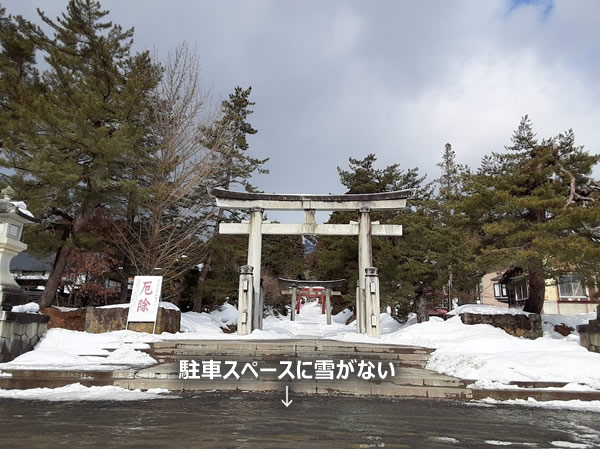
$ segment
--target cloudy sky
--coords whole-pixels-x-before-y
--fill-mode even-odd
[[[224,0],[215,1],[102,0],[113,21],[127,27],[135,27],[135,47],[165,52],[184,40],[196,46],[201,64],[203,81],[217,102],[238,86],[252,86],[252,98],[256,103],[251,121],[259,133],[250,140],[252,155],[269,158],[270,174],[257,177],[254,183],[265,192],[290,193],[343,193],[335,167],[347,167],[348,157],[360,158],[375,152],[382,167],[395,162],[406,168],[417,166],[432,179],[438,175],[436,164],[446,141],[453,145],[459,161],[477,167],[483,154],[504,148],[523,114],[529,114],[539,136],[548,137],[573,127],[579,143],[594,153],[600,152],[600,0],[525,1],[505,0],[358,1]],[[35,19],[38,6],[53,18],[64,9],[65,1],[3,0],[7,12]]]

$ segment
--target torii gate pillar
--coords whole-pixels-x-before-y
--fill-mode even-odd
[[[261,298],[261,267],[262,245],[262,229],[263,209],[259,208],[252,208],[250,215],[248,253],[247,264],[253,267],[253,299],[250,311],[251,323],[250,328],[250,332],[255,329],[260,327],[262,315]]]
[[[365,287],[366,289],[365,278],[366,268],[372,267],[372,247],[370,209],[360,209],[359,212],[358,260],[359,262],[359,284],[357,300],[357,331],[360,333],[367,333],[366,297]]]

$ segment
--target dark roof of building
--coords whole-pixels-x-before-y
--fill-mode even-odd
[[[52,268],[55,255],[51,255],[44,258],[37,258],[25,252],[22,252],[13,258],[10,263],[10,271],[37,272],[50,271]]]

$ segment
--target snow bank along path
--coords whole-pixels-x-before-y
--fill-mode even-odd
[[[124,331],[96,334],[58,329],[50,329],[34,350],[19,357],[11,362],[0,364],[0,369],[49,369],[112,370],[128,366],[137,367],[152,365],[155,361],[140,350],[148,347],[148,343],[161,340],[180,339],[249,339],[323,338],[351,342],[377,343],[422,346],[436,349],[430,358],[427,368],[441,373],[472,380],[478,388],[516,388],[507,384],[512,381],[552,381],[569,383],[567,389],[600,390],[600,354],[590,352],[579,345],[578,335],[563,337],[552,330],[553,323],[562,322],[572,327],[593,318],[594,314],[571,316],[544,316],[544,337],[533,340],[517,338],[489,325],[464,325],[457,316],[444,321],[434,317],[428,322],[417,324],[414,316],[410,316],[406,323],[400,324],[385,313],[381,314],[382,324],[382,338],[377,339],[357,334],[355,323],[345,324],[351,313],[347,310],[335,315],[332,326],[328,327],[317,303],[306,303],[295,322],[289,322],[289,317],[267,317],[264,321],[264,330],[256,330],[249,336],[241,337],[236,334],[223,334],[223,328],[236,322],[237,311],[233,305],[226,304],[219,310],[209,314],[190,312],[182,314],[181,333],[156,335]],[[462,307],[463,311],[473,312],[476,308]],[[491,312],[486,306],[485,313]]]

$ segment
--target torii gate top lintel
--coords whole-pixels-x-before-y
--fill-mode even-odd
[[[216,198],[217,206],[223,208],[277,210],[321,210],[326,211],[363,210],[392,210],[401,209],[406,206],[406,200],[412,197],[415,189],[410,189],[381,193],[359,194],[274,194],[239,192],[216,188],[212,188],[209,193]]]

